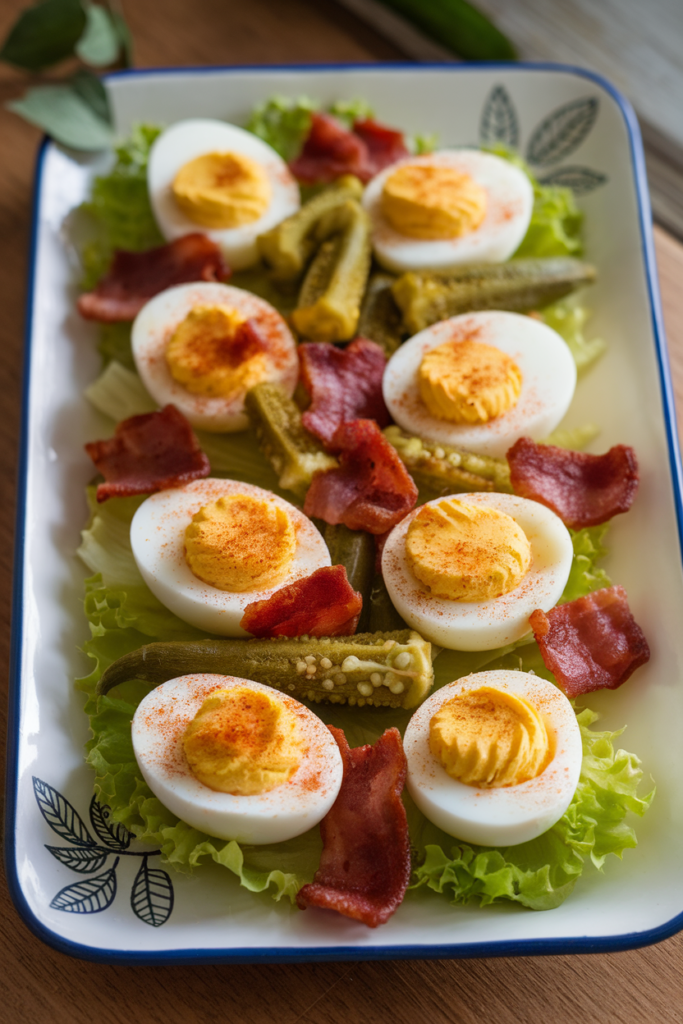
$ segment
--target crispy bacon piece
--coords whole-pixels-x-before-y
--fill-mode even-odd
[[[246,606],[240,625],[248,632],[259,638],[308,635],[317,637],[330,636],[348,636],[355,633],[363,603],[362,595],[352,589],[347,577],[346,568],[341,565],[320,568],[308,576],[282,588],[264,600],[252,602]]]
[[[374,745],[366,745],[350,749],[342,730],[328,725],[340,749],[344,766],[342,786],[335,802],[320,825],[323,847],[320,864],[313,883],[303,886],[297,895],[297,903],[301,910],[311,906],[334,910],[374,928],[386,922],[400,904],[410,879],[411,869],[410,847],[406,815],[401,799],[406,773],[406,763],[399,732],[396,728],[387,729]]]
[[[649,661],[650,653],[645,636],[631,614],[624,587],[612,586],[551,609],[547,614],[538,609],[534,611],[529,620],[545,664],[570,699],[603,688],[615,689],[623,684],[638,667]]]
[[[219,281],[227,279],[230,273],[216,244],[202,233],[191,233],[165,245],[141,252],[116,250],[109,270],[93,291],[81,295],[78,301],[78,309],[83,318],[107,322],[132,320],[151,297],[172,286],[195,281]]]
[[[394,449],[386,440],[374,420],[361,419],[342,424],[334,434],[328,450],[338,454],[340,467],[315,475],[305,498],[304,511],[308,516],[317,517],[331,524],[343,523],[351,529],[364,530],[373,534],[381,534],[395,526],[415,505],[417,498],[417,488]]]
[[[85,444],[85,449],[107,482],[97,485],[97,501],[102,502],[113,496],[121,497],[153,492],[176,486],[208,475],[210,471],[209,461],[184,415],[174,405],[167,405],[160,411],[130,417],[116,425],[114,438]]]
[[[345,174],[354,174],[365,182],[380,170],[399,159],[409,155],[404,143],[402,133],[386,127],[370,119],[357,121],[352,132],[348,130],[332,115],[314,112],[311,117],[311,126],[301,152],[289,165],[291,171],[300,182],[307,184],[328,183]]]
[[[635,451],[630,447],[619,444],[600,456],[537,443],[526,437],[518,440],[507,453],[513,490],[517,495],[540,502],[556,512],[567,526],[578,529],[599,524],[630,508],[638,489],[638,467]]]
[[[389,128],[377,122],[373,118],[355,121],[353,128],[353,133],[362,139],[367,147],[373,175],[393,163],[410,155],[405,145],[404,138],[402,132]]]
[[[299,346],[301,365],[301,381],[311,397],[311,406],[303,413],[302,420],[304,426],[327,446],[341,423],[361,418],[374,419],[381,428],[392,422],[382,395],[382,378],[387,360],[380,345],[359,336],[344,350],[322,343],[306,343]]]

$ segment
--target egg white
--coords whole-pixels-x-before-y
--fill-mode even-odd
[[[530,632],[529,615],[536,609],[547,611],[555,605],[561,596],[569,576],[573,555],[572,541],[568,530],[555,513],[536,502],[509,494],[481,492],[451,496],[465,503],[493,508],[510,515],[525,533],[531,548],[531,565],[519,585],[507,594],[482,602],[464,602],[435,597],[413,574],[404,550],[408,527],[420,510],[416,509],[402,520],[389,534],[382,554],[382,573],[392,602],[405,621],[429,641],[449,649],[467,651],[489,650],[517,641]],[[425,504],[435,506],[445,499],[440,498]]]
[[[533,205],[533,188],[525,173],[508,161],[491,154],[472,149],[452,149],[407,159],[391,165],[371,179],[364,193],[363,204],[373,223],[372,242],[377,260],[389,270],[398,273],[410,271],[448,271],[469,263],[500,263],[512,256],[524,238],[530,222]],[[479,227],[456,238],[438,240],[430,239],[421,240],[401,234],[385,218],[381,209],[381,199],[385,181],[402,164],[439,167],[444,166],[471,176],[487,193],[487,207],[485,216]]]
[[[465,314],[435,323],[407,340],[390,358],[383,379],[384,399],[393,419],[405,430],[428,440],[457,446],[479,454],[501,457],[523,435],[538,441],[545,439],[562,420],[573,398],[577,376],[575,362],[565,341],[556,331],[534,318],[504,311],[482,311]],[[497,348],[514,359],[522,373],[521,393],[515,406],[506,413],[483,424],[458,424],[433,416],[421,398],[418,374],[422,358],[429,351],[447,341],[475,340]]]
[[[303,513],[283,499],[257,486],[230,480],[207,478],[192,482],[182,487],[161,491],[151,496],[138,508],[131,523],[130,538],[133,554],[143,579],[155,596],[171,611],[184,621],[207,632],[234,637],[250,636],[239,624],[247,604],[265,599],[284,586],[309,575],[317,569],[331,564],[328,548],[316,527]],[[295,555],[284,579],[270,588],[237,593],[220,590],[198,579],[189,568],[184,553],[185,530],[199,509],[222,496],[245,494],[265,501],[285,511],[292,521],[296,535]]]
[[[145,697],[136,710],[132,725],[132,740],[135,756],[145,781],[158,799],[184,822],[215,837],[251,844],[278,843],[300,835],[319,823],[334,803],[342,782],[343,768],[340,752],[331,733],[316,715],[293,698],[263,684],[235,677],[212,674],[197,674],[179,677],[158,686]],[[260,795],[233,795],[213,790],[196,779],[189,766],[182,745],[183,733],[204,702],[215,690],[243,687],[268,693],[296,716],[305,747],[300,765],[286,783]]]
[[[561,818],[570,804],[578,783],[582,760],[582,741],[576,716],[567,697],[552,684],[533,674],[515,671],[484,671],[464,677],[443,687],[429,697],[412,716],[405,732],[404,746],[407,762],[407,788],[415,803],[426,817],[449,835],[466,842],[484,846],[506,847],[530,841],[546,831]],[[484,788],[467,785],[450,777],[429,748],[429,726],[431,719],[446,701],[457,695],[477,690],[483,686],[523,695],[537,710],[546,724],[553,754],[551,761],[540,775],[526,782],[506,787]]]
[[[242,270],[258,262],[259,257],[255,238],[297,211],[300,205],[299,187],[283,159],[265,142],[248,131],[222,121],[207,119],[193,119],[178,122],[164,131],[155,141],[150,151],[147,175],[150,200],[155,218],[162,234],[169,241],[195,231],[201,231],[220,246],[231,269]],[[185,164],[200,156],[212,152],[233,152],[250,158],[259,163],[267,174],[271,187],[271,200],[265,213],[253,222],[233,228],[207,228],[188,217],[178,206],[172,194],[172,184],[177,174]]]
[[[233,432],[248,429],[248,420],[244,407],[244,391],[230,397],[209,397],[193,393],[173,378],[165,357],[167,347],[175,330],[195,306],[215,306],[236,311],[246,319],[253,318],[267,344],[265,381],[280,383],[289,396],[293,394],[298,377],[299,365],[296,343],[282,316],[266,301],[245,290],[215,282],[197,282],[177,286],[159,293],[144,306],[133,323],[131,339],[133,357],[139,374],[147,390],[159,405],[174,404],[196,428],[214,432]]]

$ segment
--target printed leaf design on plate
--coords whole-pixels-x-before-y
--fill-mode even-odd
[[[115,897],[117,889],[116,875],[115,871],[119,857],[111,868],[99,876],[66,887],[59,891],[50,904],[51,908],[70,913],[83,914],[88,914],[101,912],[111,905]]]
[[[130,846],[132,835],[123,824],[110,821],[111,811],[107,806],[99,803],[93,794],[89,809],[89,816],[94,830],[101,842],[114,851],[124,851]]]
[[[85,874],[100,870],[104,865],[110,852],[99,847],[55,847],[46,845],[46,849],[62,864],[77,872]]]
[[[135,915],[146,924],[156,927],[164,924],[172,912],[174,900],[174,893],[170,877],[164,870],[148,867],[148,858],[145,856],[134,882],[131,894],[131,906]]]
[[[548,186],[557,186],[568,187],[577,195],[587,194],[607,182],[607,175],[601,173],[588,168],[576,165],[570,165],[555,170],[539,179],[540,184]]]
[[[503,85],[496,85],[490,92],[483,109],[480,124],[480,140],[482,144],[488,144],[501,143],[511,148],[517,148],[519,141],[519,124],[516,112],[509,94]]]
[[[62,838],[78,846],[96,846],[95,842],[88,831],[84,823],[72,805],[55,789],[36,777],[33,777],[33,788],[39,808],[48,825]]]
[[[527,148],[527,161],[534,165],[545,165],[559,162],[577,149],[593,127],[598,113],[599,104],[597,98],[591,97],[569,103],[557,109],[541,122],[532,135]]]

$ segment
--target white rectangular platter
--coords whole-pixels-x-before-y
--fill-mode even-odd
[[[84,570],[75,555],[86,514],[84,487],[93,472],[82,443],[112,430],[87,404],[82,391],[100,370],[92,329],[75,312],[77,270],[70,258],[65,219],[86,197],[100,161],[81,158],[47,142],[39,154],[28,319],[13,630],[6,848],[8,875],[14,900],[26,923],[46,942],[73,955],[110,962],[149,963],[476,956],[616,950],[657,941],[683,927],[683,667],[683,577],[681,557],[681,474],[672,397],[659,305],[643,159],[637,124],[628,104],[605,82],[580,70],[548,66],[385,66],[158,70],[111,76],[109,86],[118,132],[124,137],[136,121],[166,124],[191,116],[218,117],[243,125],[254,105],[274,94],[308,94],[324,103],[357,96],[367,98],[382,121],[412,133],[438,132],[441,145],[476,145],[491,126],[491,97],[505,98],[509,132],[516,133],[522,155],[540,124],[553,140],[548,166],[536,166],[537,173],[571,168],[599,185],[582,194],[587,257],[599,267],[599,282],[593,290],[591,332],[607,340],[608,352],[580,383],[565,425],[597,422],[602,429],[594,451],[622,442],[636,448],[641,468],[641,489],[633,510],[613,523],[606,566],[614,582],[622,583],[653,651],[652,661],[619,691],[603,691],[586,702],[600,712],[606,729],[628,725],[625,747],[636,752],[659,785],[654,805],[638,827],[639,847],[598,873],[589,866],[569,899],[558,909],[540,913],[509,906],[453,908],[442,898],[408,899],[387,925],[376,931],[333,914],[304,913],[241,889],[228,871],[211,865],[190,877],[173,874],[174,910],[163,927],[149,927],[132,913],[129,894],[138,862],[121,856],[115,898],[99,913],[95,896],[76,913],[51,906],[56,893],[80,879],[45,848],[57,840],[36,802],[32,778],[41,779],[69,802],[55,805],[56,817],[69,818],[71,808],[87,822],[93,779],[81,756],[89,731],[72,680],[87,668],[77,649],[87,631],[81,605]]]

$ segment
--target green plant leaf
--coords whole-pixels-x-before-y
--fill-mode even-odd
[[[111,13],[104,7],[97,4],[90,4],[86,11],[87,20],[85,29],[76,46],[76,54],[82,61],[94,67],[106,67],[115,63],[118,59],[122,44],[118,27]]]
[[[85,69],[80,69],[72,78],[70,84],[75,93],[90,107],[94,114],[107,124],[111,125],[112,121],[108,96],[104,85],[98,77]]]
[[[43,86],[31,89],[20,99],[6,104],[9,109],[31,123],[43,129],[57,141],[72,148],[91,151],[107,148],[113,144],[113,133],[110,125],[95,112],[89,102],[85,101],[73,85]]]
[[[51,66],[71,56],[86,26],[86,14],[79,0],[44,0],[44,2],[23,11],[11,29],[0,51],[0,59],[28,71],[38,71]]]

